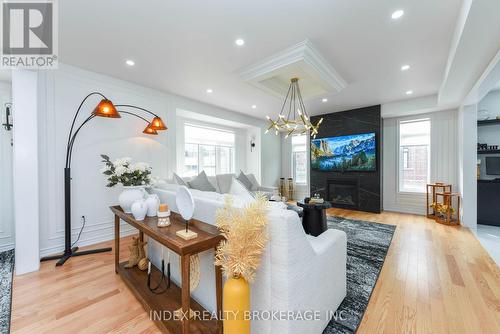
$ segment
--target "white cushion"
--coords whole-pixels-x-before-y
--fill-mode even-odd
[[[188,185],[185,180],[175,173],[173,173],[173,178],[176,184],[185,186],[189,186]]]
[[[246,187],[238,180],[234,178],[233,177],[230,189],[229,194],[239,197],[244,203],[249,203],[255,201],[255,199]]]

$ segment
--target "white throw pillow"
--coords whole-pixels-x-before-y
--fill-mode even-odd
[[[244,203],[249,203],[255,201],[255,199],[249,191],[241,182],[234,178],[233,177],[229,193],[230,194],[240,198]]]
[[[178,175],[174,172],[173,175],[173,179],[176,183],[176,184],[184,186],[188,186],[188,184]]]

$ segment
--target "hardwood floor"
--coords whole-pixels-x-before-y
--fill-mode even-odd
[[[420,216],[386,212],[379,215],[338,209],[329,209],[328,214],[389,224],[398,225],[385,263],[358,332],[365,333],[500,333],[500,270],[468,229],[440,225]],[[54,268],[54,261],[43,263],[39,272],[15,277],[13,298],[12,333],[157,333],[158,331],[148,315],[114,271],[113,253],[73,258],[61,268]],[[128,255],[127,244],[123,243],[120,256],[125,260]],[[112,246],[112,241],[99,246]]]

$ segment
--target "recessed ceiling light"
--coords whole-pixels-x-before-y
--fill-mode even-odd
[[[256,105],[252,105],[251,107],[252,109],[256,109],[258,107]]]
[[[413,93],[413,91],[412,90],[408,90],[407,92],[406,90],[406,95],[412,95]]]
[[[404,14],[404,11],[402,10],[396,10],[396,11],[392,13],[391,17],[393,18],[391,19],[397,19],[401,18]]]
[[[401,67],[401,71],[406,71],[410,69],[410,65],[404,65]]]
[[[243,39],[239,38],[235,40],[235,44],[238,46],[242,46],[246,43],[245,42]]]
[[[207,93],[212,93],[213,91],[213,90],[209,88],[207,89],[206,90]]]
[[[323,98],[322,101],[324,103],[328,101],[328,99],[327,98]]]
[[[126,60],[126,64],[129,66],[134,66],[135,64],[135,62],[134,61],[129,59],[130,60]]]

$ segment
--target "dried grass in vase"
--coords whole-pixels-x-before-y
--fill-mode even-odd
[[[235,208],[232,204],[232,198],[228,195],[225,205],[216,212],[216,224],[222,234],[226,239],[221,243],[217,249],[215,259],[215,264],[221,266],[224,273],[228,278],[234,278],[243,277],[249,282],[253,281],[257,270],[260,264],[261,258],[268,241],[267,224],[268,201],[263,195],[257,195],[255,201],[247,205],[243,208]]]

